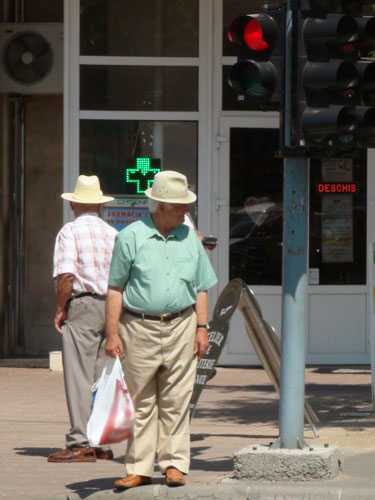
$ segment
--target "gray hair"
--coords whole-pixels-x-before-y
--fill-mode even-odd
[[[149,210],[151,214],[153,214],[157,212],[159,204],[162,203],[166,206],[168,210],[171,210],[172,208],[172,204],[166,202],[162,202],[149,198],[148,201]]]

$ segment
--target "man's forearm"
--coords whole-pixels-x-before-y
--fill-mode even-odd
[[[58,276],[57,279],[57,284],[56,307],[56,312],[60,312],[64,311],[67,302],[72,295],[73,287],[73,283],[75,278],[73,274],[66,273]]]
[[[114,357],[123,355],[124,351],[124,347],[119,335],[119,323],[122,310],[122,300],[124,287],[119,287],[109,286],[107,291],[106,308],[106,342],[105,351],[108,356]]]
[[[109,286],[107,291],[106,308],[106,332],[107,340],[118,336],[118,327],[123,305],[123,293],[124,287],[119,287]]]
[[[200,324],[206,324],[208,321],[208,295],[206,291],[204,291],[197,294],[196,306],[195,307],[197,318],[197,323]]]

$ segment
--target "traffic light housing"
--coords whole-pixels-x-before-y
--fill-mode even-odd
[[[239,103],[246,101],[247,108],[265,111],[279,109],[282,101],[283,82],[284,38],[284,15],[281,9],[269,10],[264,6],[261,12],[239,14],[232,22],[227,31],[228,40],[234,45],[237,58],[237,62],[230,68],[228,76],[228,84],[237,97]]]
[[[292,105],[293,128],[292,137],[292,144],[307,156],[353,156],[357,149],[375,147],[375,17],[360,15],[364,1],[344,0],[339,1],[311,0],[302,0],[299,7],[295,12],[293,24],[297,41],[294,54],[295,60],[295,77]]]

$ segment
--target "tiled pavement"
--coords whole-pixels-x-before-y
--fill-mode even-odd
[[[124,476],[124,444],[114,445],[115,460],[92,463],[57,464],[47,462],[47,455],[63,446],[68,423],[62,373],[40,368],[0,368],[0,499],[85,498],[97,492],[109,493],[106,497],[113,495],[112,486],[114,479]],[[212,491],[218,490],[220,481],[231,476],[233,468],[232,453],[250,444],[268,444],[276,440],[278,435],[278,397],[262,368],[220,368],[203,392],[191,425],[192,447],[191,471],[187,479],[189,485],[212,485]],[[375,417],[346,417],[341,414],[369,407],[371,402],[371,375],[368,367],[313,367],[306,370],[306,394],[320,420],[319,429],[320,437],[316,439],[309,427],[305,427],[305,439],[310,446],[339,445],[345,453],[344,473],[334,480],[315,483],[314,488],[321,488],[322,495],[316,498],[324,498],[323,491],[367,488],[375,492],[375,480],[372,473],[375,467]],[[164,484],[160,475],[156,470],[153,483]],[[287,485],[283,484],[275,485],[276,491]]]

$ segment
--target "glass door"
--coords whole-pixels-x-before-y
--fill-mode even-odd
[[[222,290],[228,281],[235,278],[241,278],[256,294],[262,308],[264,316],[279,332],[281,309],[282,233],[283,161],[277,155],[279,130],[277,118],[258,117],[251,119],[239,118],[222,118],[220,136],[225,138],[220,147],[220,164],[219,189],[221,203],[217,205],[220,231],[219,260],[219,290]],[[231,322],[230,335],[221,358],[221,364],[241,365],[259,363],[246,333],[241,314],[236,312]]]

